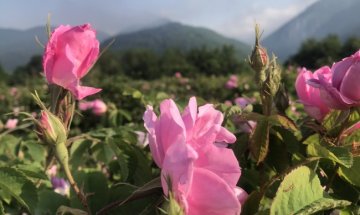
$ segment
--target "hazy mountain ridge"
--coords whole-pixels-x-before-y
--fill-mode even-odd
[[[131,33],[123,34],[119,34],[114,37],[115,41],[110,50],[126,50],[135,48],[138,49],[150,49],[158,52],[162,52],[170,48],[174,48],[186,51],[195,48],[199,48],[205,46],[208,48],[217,48],[225,45],[229,45],[233,46],[240,57],[246,56],[250,51],[250,46],[240,41],[223,36],[209,29],[201,27],[195,27],[174,22],[171,22],[158,27],[146,29]],[[102,43],[105,45],[109,43],[112,38]]]
[[[356,0],[344,0],[340,1],[336,0],[320,0],[312,5],[303,12],[281,27],[276,31],[264,39],[263,43],[270,51],[275,53],[281,60],[285,60],[289,57],[297,52],[302,42],[309,38],[322,38],[330,34],[334,34],[339,35],[340,39],[344,40],[351,36],[360,36],[360,19],[355,18],[360,8],[360,1]]]
[[[230,45],[234,47],[239,57],[246,57],[250,51],[250,46],[237,40],[225,37],[211,30],[206,28],[189,26],[174,22],[165,22],[161,25],[145,27],[143,29],[128,33],[120,33],[113,37],[111,37],[105,33],[98,31],[97,36],[105,47],[114,37],[115,42],[110,48],[110,50],[126,50],[134,48],[151,49],[158,53],[170,48],[176,48],[184,51],[205,46],[209,48],[217,48],[226,45]],[[46,32],[44,27],[37,27],[26,30],[4,29],[0,29],[0,63],[6,70],[10,71],[16,68],[17,66],[26,64],[32,55],[38,54],[42,54],[43,49],[35,40],[36,35],[42,43],[46,44],[47,39]]]

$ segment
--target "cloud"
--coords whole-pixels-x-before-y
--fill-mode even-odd
[[[265,37],[270,34],[276,30],[284,24],[306,9],[309,5],[313,4],[316,0],[306,0],[300,1],[300,0],[284,7],[271,7],[259,8],[258,4],[252,5],[252,9],[245,14],[239,14],[233,17],[226,22],[216,27],[217,30],[231,37],[237,38],[247,42],[252,42],[254,33],[254,26],[255,22],[260,24],[261,28],[264,30],[263,37]]]

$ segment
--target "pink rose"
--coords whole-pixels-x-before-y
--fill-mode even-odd
[[[92,102],[92,110],[93,114],[97,115],[99,116],[104,114],[105,112],[106,114],[107,109],[107,105],[101,100],[99,99],[97,99]]]
[[[360,87],[359,83],[360,77],[360,51],[359,51],[349,57],[345,58],[341,61],[334,64],[331,69],[332,77],[332,81],[327,81],[326,77],[320,75],[317,79],[313,79],[309,81],[310,84],[316,87],[320,88],[321,96],[324,101],[330,108],[343,110],[352,107],[356,106],[360,106]]]
[[[314,118],[319,121],[322,121],[324,117],[328,114],[330,110],[321,97],[319,89],[312,86],[308,84],[308,80],[315,79],[322,77],[325,82],[331,82],[331,71],[328,66],[324,66],[317,70],[313,73],[305,68],[300,68],[296,81],[295,86],[297,93],[298,97],[300,98],[300,102],[304,105],[304,108],[308,115]]]
[[[144,125],[149,133],[149,144],[152,155],[155,162],[162,170],[162,186],[165,194],[168,195],[169,189],[165,178],[170,178],[172,183],[172,192],[176,200],[182,207],[186,214],[192,215],[203,214],[217,214],[222,215],[239,214],[241,211],[241,205],[247,197],[247,193],[240,188],[236,187],[238,181],[241,174],[241,170],[238,162],[232,150],[225,147],[228,143],[233,143],[237,140],[234,135],[221,125],[223,121],[223,114],[214,109],[213,105],[209,104],[197,108],[197,103],[195,97],[192,97],[184,111],[181,115],[174,101],[170,99],[163,101],[160,106],[160,115],[159,119],[149,105],[144,115]]]
[[[91,109],[93,104],[91,103],[93,102],[84,101],[80,101],[78,105],[78,106],[81,111],[85,111]]]
[[[93,114],[97,115],[99,116],[105,114],[107,110],[107,106],[102,100],[98,99],[97,99],[93,101],[83,101],[79,102],[79,109],[82,111],[91,110]]]
[[[5,125],[5,128],[10,129],[15,129],[17,125],[18,121],[18,119],[8,119]]]
[[[226,82],[225,87],[228,89],[233,89],[238,87],[238,77],[235,75],[231,75],[228,81]]]
[[[96,33],[89,24],[84,24],[86,25],[72,27],[68,25],[64,26],[62,25],[55,29],[51,36],[44,53],[43,60],[43,66],[46,78],[49,84],[56,84],[72,92],[73,95],[79,100],[102,90],[100,89],[90,87],[80,86],[80,79],[85,76],[96,61],[99,54],[99,42],[96,38]]]
[[[182,78],[182,74],[180,72],[176,72],[175,75],[176,78],[181,79]]]
[[[240,106],[243,109],[250,104],[251,104],[256,101],[255,100],[255,99],[248,98],[242,97],[237,97],[234,101],[236,105]]]

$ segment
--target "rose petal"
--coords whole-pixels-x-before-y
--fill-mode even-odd
[[[241,206],[237,197],[234,192],[233,188],[229,187],[225,181],[222,178],[208,170],[200,168],[194,168],[194,171],[192,185],[187,199],[189,207],[188,215],[201,215],[205,214],[210,215],[229,215],[240,214],[241,210]]]

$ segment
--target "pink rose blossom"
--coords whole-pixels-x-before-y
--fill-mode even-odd
[[[242,109],[245,108],[250,104],[252,104],[254,101],[254,99],[247,98],[243,97],[238,97],[234,100],[235,104],[236,104],[242,108]]]
[[[238,87],[238,77],[235,75],[231,75],[228,81],[226,82],[225,87],[228,89],[233,89]]]
[[[240,214],[241,210],[241,205],[247,197],[247,193],[240,188],[236,187],[238,181],[241,174],[241,170],[238,162],[232,150],[225,147],[229,143],[233,143],[237,140],[234,135],[221,125],[223,121],[223,114],[214,109],[213,105],[209,104],[204,105],[198,108],[195,97],[192,97],[184,111],[181,115],[176,105],[173,100],[169,99],[163,101],[160,106],[160,115],[159,119],[149,105],[144,115],[144,125],[149,133],[149,144],[152,155],[155,162],[162,170],[162,186],[165,194],[168,195],[169,189],[165,178],[170,178],[172,185],[172,192],[179,203],[183,208],[186,214],[193,215],[203,214],[220,215]]]
[[[175,75],[175,77],[179,79],[182,78],[182,74],[180,72],[176,72]]]
[[[102,100],[98,99],[95,100],[91,101],[81,101],[79,104],[79,108],[82,112],[83,111],[91,110],[94,115],[100,116],[107,112],[107,106]]]
[[[99,99],[97,99],[93,101],[92,106],[92,110],[93,114],[98,115],[96,116],[104,115],[102,114],[106,113],[107,109],[107,105],[101,100]]]
[[[92,107],[92,102],[84,101],[80,101],[78,105],[78,106],[81,111],[85,111],[91,109]]]
[[[331,81],[328,81],[326,77],[322,75],[309,81],[311,85],[320,89],[320,93],[323,100],[330,108],[343,110],[352,107],[356,107],[360,106],[360,87],[359,83],[360,77],[360,50],[349,57],[345,58],[341,61],[334,64],[331,69],[332,79]]]
[[[52,185],[55,192],[65,196],[69,196],[70,194],[70,185],[68,181],[62,178],[56,177],[51,177],[51,179],[50,180]]]
[[[10,129],[15,129],[17,125],[18,121],[18,119],[8,119],[5,125],[5,128]]]
[[[15,87],[11,87],[9,91],[10,95],[14,97],[18,95],[18,89]]]
[[[52,165],[46,172],[49,177],[55,177],[57,174],[57,165]]]
[[[303,68],[300,70],[296,80],[295,86],[297,94],[300,99],[300,101],[304,106],[305,111],[312,117],[319,121],[322,121],[324,117],[328,114],[330,110],[321,96],[320,90],[308,84],[308,81],[315,78],[316,79],[320,77],[324,81],[328,83],[331,82],[331,72],[329,67],[325,66],[317,70],[313,73],[305,68]]]
[[[51,36],[44,53],[43,60],[43,66],[46,78],[49,84],[53,84],[58,85],[72,92],[73,95],[79,100],[96,93],[102,90],[96,88],[81,86],[79,80],[85,76],[96,61],[99,54],[99,42],[96,38],[96,33],[89,24],[84,24],[86,25],[72,27],[68,25],[64,26],[62,25],[55,29]]]

